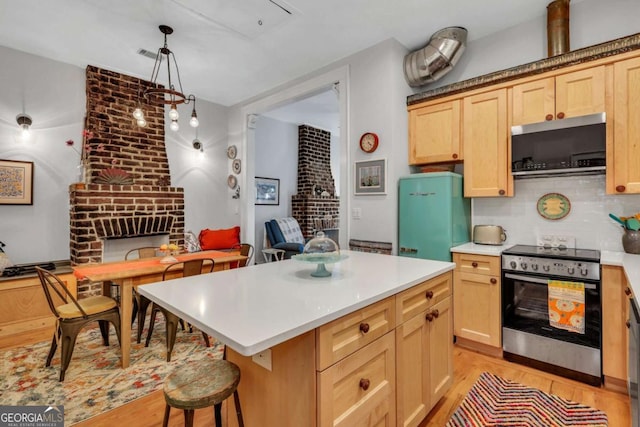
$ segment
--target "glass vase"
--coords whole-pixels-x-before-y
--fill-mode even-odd
[[[622,244],[625,252],[632,254],[640,254],[640,231],[626,229],[622,237]]]

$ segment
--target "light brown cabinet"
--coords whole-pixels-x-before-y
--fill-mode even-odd
[[[476,349],[493,354],[500,352],[501,344],[501,294],[500,257],[461,253],[453,253],[453,262],[457,263],[454,272],[454,333],[459,344],[470,346],[474,344],[481,344]]]
[[[607,194],[627,194],[640,193],[640,143],[640,128],[637,121],[640,116],[640,57],[614,63],[614,106],[615,120],[607,119],[608,123],[613,123],[613,148],[611,153],[607,152],[607,162],[610,172],[607,176]]]
[[[627,322],[629,318],[629,301],[631,294],[623,269],[615,266],[603,265],[602,270],[601,292],[602,304],[602,327],[603,331],[602,338],[603,375],[605,376],[605,387],[626,393],[626,389],[628,358],[628,331]]]
[[[397,426],[418,426],[453,383],[453,325],[451,299],[452,274],[448,273],[417,286],[396,296],[398,323],[396,331]]]
[[[513,196],[513,179],[510,172],[509,131],[507,117],[507,89],[501,89],[463,98],[463,143],[465,155],[464,170],[464,197],[488,197]]]
[[[461,100],[453,100],[445,102],[432,103],[409,109],[409,164],[413,165],[459,161],[463,159],[460,130],[461,122]]]
[[[512,89],[512,125],[519,125],[567,118],[601,112],[605,111],[605,66],[600,66],[533,81],[514,85]]]

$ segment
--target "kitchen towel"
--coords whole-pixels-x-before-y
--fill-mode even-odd
[[[552,327],[562,329],[581,334],[585,334],[585,323],[584,319],[585,311],[585,292],[584,283],[553,280],[548,280],[548,306],[549,322]]]

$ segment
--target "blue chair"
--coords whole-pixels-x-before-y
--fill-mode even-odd
[[[284,259],[290,259],[294,255],[302,253],[304,247],[304,243],[294,242],[287,242],[283,233],[276,219],[272,219],[272,220],[265,222],[265,232],[271,248],[280,249],[285,251]]]

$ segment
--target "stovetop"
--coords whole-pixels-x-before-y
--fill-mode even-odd
[[[596,250],[573,248],[550,247],[527,245],[517,245],[503,251],[502,254],[507,255],[511,255],[530,256],[544,258],[550,258],[564,260],[571,260],[593,262],[600,263],[600,251]]]
[[[55,270],[56,266],[54,262],[44,262],[42,263],[19,264],[5,268],[2,273],[2,277],[11,277],[22,276],[36,273],[36,266],[50,271]]]

